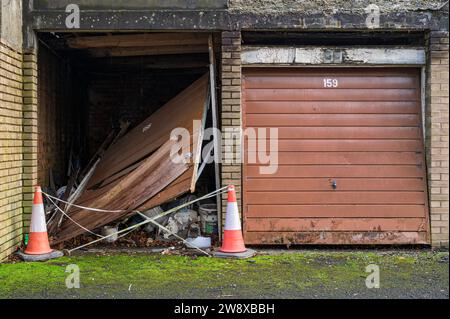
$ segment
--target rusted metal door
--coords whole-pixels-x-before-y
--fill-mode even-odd
[[[256,155],[256,163],[249,163],[249,139],[244,140],[246,151],[243,172],[244,235],[247,244],[286,244],[291,243],[310,244],[425,244],[429,242],[428,206],[421,111],[420,73],[417,69],[397,68],[323,68],[279,69],[249,69],[244,72],[243,91],[243,128],[278,128],[278,168],[275,174],[265,175],[259,170],[261,162]]]

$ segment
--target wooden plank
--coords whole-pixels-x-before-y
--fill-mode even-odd
[[[392,218],[399,217],[424,217],[424,209],[423,205],[371,205],[291,205],[281,204],[279,205],[245,205],[246,210],[245,214],[246,218],[261,217],[290,218],[295,217],[309,217],[313,218],[324,217],[333,218],[337,217],[344,218],[365,218],[388,217]]]
[[[378,232],[399,231],[406,232],[410,231],[415,232],[422,232],[426,230],[425,223],[425,218],[405,218],[398,217],[394,218],[359,218],[356,223],[355,220],[350,218],[247,218],[245,222],[245,229],[249,232],[285,232],[326,231],[359,231]]]
[[[191,179],[193,175],[193,167],[191,167],[163,190],[149,200],[138,208],[138,210],[143,212],[152,208],[158,206],[171,200],[185,193],[189,190],[191,183]]]
[[[276,244],[315,244],[338,245],[369,245],[377,244],[381,245],[408,244],[421,244],[425,245],[429,244],[426,232],[244,232],[244,241],[249,245],[253,244],[257,245]]]
[[[269,175],[260,173],[260,167],[256,166],[250,166],[246,168],[247,173],[246,178],[265,178],[269,177],[274,178],[297,178],[308,177],[315,178],[319,177],[336,178],[347,177],[370,178],[419,178],[423,177],[423,167],[415,165],[297,165],[290,166],[279,166],[275,173]]]
[[[172,182],[189,168],[186,164],[173,162],[169,155],[172,148],[175,144],[175,141],[169,140],[151,156],[137,169],[122,179],[120,183],[115,184],[113,188],[107,193],[91,201],[88,207],[100,208],[111,210],[121,210],[123,211],[106,213],[94,212],[80,209],[71,213],[70,217],[77,222],[86,228],[91,230],[125,217],[138,207],[150,198],[154,196]],[[51,239],[53,243],[58,243],[77,236],[86,232],[70,220],[66,220],[56,234],[53,234]]]
[[[257,204],[262,205],[266,204],[270,205],[279,204],[302,204],[314,205],[319,204],[326,205],[355,204],[353,205],[364,204],[378,204],[382,203],[387,205],[396,204],[402,205],[409,204],[421,205],[425,204],[425,196],[423,192],[409,192],[405,191],[389,192],[385,192],[381,191],[377,192],[349,191],[344,192],[338,191],[321,192],[317,191],[293,192],[282,191],[278,192],[270,191],[268,192],[251,192],[245,194],[245,200],[247,205]]]
[[[197,182],[199,175],[198,171],[199,167],[202,157],[202,148],[204,136],[204,132],[206,123],[207,115],[211,102],[210,89],[208,89],[204,103],[204,108],[203,115],[201,121],[196,129],[197,130],[196,134],[199,135],[193,138],[197,143],[193,145],[192,150],[192,156],[194,163],[193,162],[194,167],[193,176],[190,188],[191,192],[195,191],[196,182]]]
[[[299,152],[278,152],[278,165],[310,165],[315,164],[319,165],[323,164],[336,165],[417,165],[422,165],[424,161],[423,154],[422,152],[398,152],[400,151],[370,153],[362,152],[303,152],[297,151]],[[257,153],[253,152],[245,152],[245,165],[258,165],[265,164],[267,163],[262,163]]]
[[[419,114],[247,114],[246,119],[247,127],[287,127],[292,126],[297,127],[316,126],[323,126],[327,127],[331,126],[342,127],[361,127],[370,126],[383,127],[387,126],[402,127],[418,127],[421,120]]]
[[[419,96],[416,89],[347,89],[330,88],[326,89],[246,89],[245,99],[248,101],[418,101]]]
[[[250,178],[244,179],[246,192],[259,191],[331,191],[332,178],[273,178],[267,177],[258,179]],[[424,191],[423,178],[381,178],[378,176],[373,178],[339,178],[337,181],[339,191]]]
[[[246,104],[246,113],[249,114],[416,114],[420,113],[420,105],[415,101],[248,101]]]
[[[350,139],[344,140],[329,140],[325,139],[307,140],[288,140],[283,140],[279,139],[277,149],[280,152],[362,152],[423,152],[423,146],[421,140],[369,140],[354,140]],[[271,150],[269,141],[266,141],[266,150]],[[244,141],[246,149],[247,147],[248,141]],[[261,147],[260,143],[257,147]]]
[[[245,85],[246,89],[323,89],[324,87],[324,79],[330,78],[326,72],[320,75],[300,76],[279,75],[277,76],[259,76],[255,77],[249,76],[245,77]],[[417,78],[414,76],[392,76],[388,77],[374,76],[367,76],[363,77],[357,76],[344,76],[333,76],[332,79],[338,80],[338,87],[341,89],[357,88],[374,89],[408,89],[415,88],[417,84]]]
[[[156,47],[177,45],[175,46],[184,45],[207,45],[208,37],[209,34],[205,33],[148,33],[144,34],[130,34],[116,35],[83,37],[71,38],[66,41],[69,47],[77,49],[98,48],[112,48],[135,47]]]
[[[155,46],[143,47],[112,48],[89,49],[89,54],[93,57],[99,58],[100,57],[120,57],[141,56],[164,55],[184,54],[199,53],[207,53],[208,49],[207,45],[201,44],[203,45],[183,45],[163,46],[153,47]]]
[[[213,133],[214,147],[213,151],[214,155],[214,164],[215,184],[216,190],[221,187],[220,174],[220,169],[221,139],[218,135],[217,131],[219,128],[218,120],[219,122],[219,114],[216,90],[217,90],[216,79],[216,64],[214,47],[213,36],[212,34],[208,37],[209,59],[210,64],[209,67],[211,97],[212,123]],[[216,203],[218,215],[218,220],[222,221],[221,195],[217,193],[216,199]],[[221,221],[218,225],[219,241],[222,237],[222,225]]]

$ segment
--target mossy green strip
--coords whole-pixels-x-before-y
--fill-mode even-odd
[[[299,298],[340,297],[345,298],[358,296],[382,298],[394,293],[396,297],[403,298],[409,294],[434,292],[438,296],[448,297],[448,252],[435,253],[428,251],[383,253],[377,252],[333,252],[307,251],[258,256],[249,260],[235,260],[201,257],[194,259],[190,257],[178,256],[134,254],[95,255],[88,254],[72,257],[66,257],[42,263],[20,263],[0,264],[0,298],[172,298]],[[370,264],[377,264],[381,269],[381,289],[369,289],[365,286],[366,268]],[[64,271],[69,264],[76,264],[80,270],[81,289],[67,289],[65,283],[66,278],[69,274]]]

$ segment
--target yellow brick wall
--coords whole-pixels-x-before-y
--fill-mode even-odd
[[[0,261],[4,260],[19,246],[22,239],[22,185],[23,162],[22,147],[23,122],[22,101],[22,56],[20,52],[16,52],[1,41],[0,42]]]
[[[222,33],[221,61],[221,119],[222,141],[222,151],[221,180],[222,186],[234,185],[236,189],[237,200],[239,207],[239,211],[242,215],[241,191],[242,167],[240,160],[240,155],[241,139],[238,137],[242,126],[241,119],[241,31],[227,31]],[[224,223],[225,214],[227,205],[227,193],[222,195],[222,223]]]
[[[429,49],[428,56],[426,98],[427,102],[426,107],[426,123],[427,127],[426,138],[428,172],[428,180],[430,204],[431,226],[431,240],[434,247],[449,247],[449,50],[449,33],[446,31],[432,31],[429,35]]]
[[[38,104],[37,83],[38,74],[37,63],[37,54],[33,52],[23,54],[23,111],[24,115],[23,130],[24,131],[22,143],[23,147],[24,166],[23,179],[23,217],[24,231],[28,232],[30,222],[34,187],[37,183],[38,176],[37,159],[38,148],[37,144],[38,136],[38,119],[37,108]]]

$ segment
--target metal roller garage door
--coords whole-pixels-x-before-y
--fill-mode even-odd
[[[279,167],[274,175],[262,175],[259,170],[259,163],[248,163],[247,153],[248,139],[245,140],[246,153],[243,169],[243,188],[244,232],[246,243],[251,244],[307,243],[314,244],[428,244],[428,208],[421,111],[420,74],[418,70],[402,68],[325,68],[279,69],[250,69],[244,72],[243,91],[243,128],[258,127],[277,127],[279,137]]]

